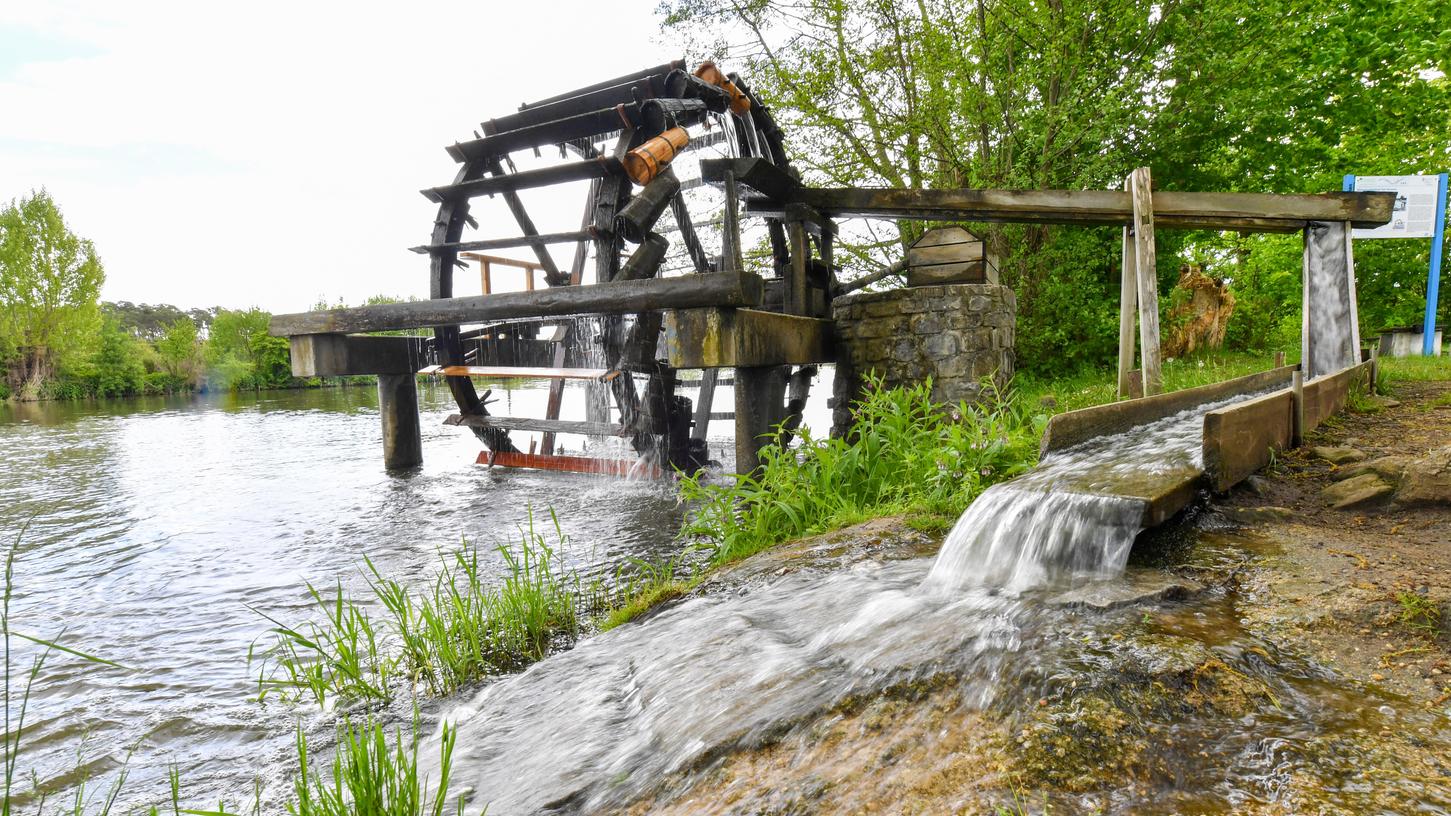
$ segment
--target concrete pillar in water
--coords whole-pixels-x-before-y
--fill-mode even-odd
[[[378,374],[379,405],[382,424],[385,466],[389,469],[400,469],[414,467],[422,463],[421,432],[415,374]]]

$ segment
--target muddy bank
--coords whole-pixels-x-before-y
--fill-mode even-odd
[[[1428,618],[1451,599],[1451,511],[1441,506],[1398,502],[1395,489],[1355,509],[1335,509],[1327,489],[1344,480],[1346,469],[1310,452],[1309,447],[1357,449],[1362,463],[1390,456],[1422,457],[1451,440],[1451,411],[1431,407],[1451,384],[1406,384],[1395,405],[1337,419],[1302,451],[1283,456],[1273,470],[1171,527],[1143,536],[1126,578],[1034,599],[1057,613],[1049,626],[1012,645],[1001,659],[923,667],[899,681],[860,688],[757,738],[705,752],[616,813],[751,814],[870,813],[1274,813],[1451,812],[1451,677],[1445,621]],[[901,519],[886,519],[788,545],[719,574],[698,591],[709,594],[768,592],[787,575],[868,568],[872,564],[924,558],[935,550],[936,537]]]

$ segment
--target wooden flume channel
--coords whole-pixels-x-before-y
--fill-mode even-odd
[[[459,166],[451,183],[422,190],[438,207],[429,242],[413,250],[429,257],[430,300],[276,316],[270,332],[291,338],[294,372],[300,376],[377,374],[389,381],[383,396],[385,460],[391,468],[418,464],[416,399],[404,382],[423,370],[443,376],[460,410],[449,423],[471,428],[487,448],[481,463],[618,474],[690,471],[702,466],[719,368],[734,368],[736,470],[750,472],[774,426],[799,420],[812,365],[832,361],[830,301],[840,288],[833,256],[837,218],[864,217],[942,221],[994,221],[1121,226],[1138,232],[1125,248],[1151,246],[1153,227],[1284,232],[1327,222],[1368,227],[1390,219],[1391,194],[1351,193],[1294,196],[1150,191],[1146,170],[1140,187],[1125,191],[834,189],[803,186],[789,163],[781,130],[741,77],[705,63],[692,69],[675,61],[522,106],[517,113],[484,122],[476,138],[447,148]],[[455,273],[469,252],[526,248],[535,260],[518,262],[532,281],[537,270],[547,285],[524,292],[489,293],[455,298]],[[549,378],[545,418],[491,417],[471,376]],[[523,203],[521,190],[587,181],[588,190],[578,230],[541,234]],[[556,433],[624,436],[645,466],[554,455]],[[620,420],[560,421],[565,379],[578,376],[608,390]],[[502,198],[520,235],[464,240],[473,198]],[[769,269],[747,270],[742,253],[742,217],[762,220],[771,250]],[[690,187],[678,179],[688,162],[698,162],[701,180],[721,191],[719,211],[691,212]],[[553,166],[517,171],[510,154],[548,148],[574,158]],[[676,394],[680,368],[702,368],[696,402]],[[672,240],[690,261],[684,276],[660,277]],[[539,451],[519,451],[509,435],[518,429],[543,432]],[[721,252],[708,255],[695,225],[719,226]],[[432,328],[433,338],[361,336],[362,332]],[[545,344],[548,365],[528,364],[515,349]],[[549,247],[573,246],[569,265],[560,266]],[[580,315],[599,325],[598,337],[577,330]],[[1157,348],[1157,326],[1145,326],[1143,348]],[[700,158],[711,146],[727,153],[722,158]],[[547,339],[528,334],[553,325]],[[667,210],[674,224],[656,229]],[[485,361],[486,352],[513,358]],[[692,138],[689,127],[709,129]],[[1154,304],[1138,303],[1145,316]]]

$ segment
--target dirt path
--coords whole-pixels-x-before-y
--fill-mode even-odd
[[[1313,452],[1316,447],[1349,448],[1366,453],[1365,462],[1392,456],[1424,458],[1429,451],[1451,444],[1451,407],[1436,407],[1451,394],[1451,382],[1403,383],[1395,391],[1400,403],[1373,413],[1345,412],[1323,428],[1303,448],[1285,455],[1270,472],[1240,487],[1220,503],[1223,516],[1240,522],[1276,546],[1280,553],[1248,575],[1244,587],[1253,603],[1244,606],[1256,629],[1307,648],[1318,661],[1355,680],[1373,684],[1431,705],[1443,705],[1451,695],[1451,506],[1405,507],[1394,501],[1348,510],[1333,509],[1321,493],[1360,463],[1333,464]]]

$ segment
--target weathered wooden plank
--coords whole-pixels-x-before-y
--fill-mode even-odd
[[[908,249],[908,263],[913,266],[953,263],[985,259],[984,244],[980,241],[969,241],[971,242],[947,243],[926,246],[916,243]]]
[[[990,268],[985,258],[965,262],[909,266],[907,272],[907,282],[909,286],[922,286],[955,283],[996,283],[995,276],[991,274]]]
[[[1125,226],[1122,231],[1121,291],[1118,360],[1118,399],[1124,399],[1133,395],[1135,390],[1130,380],[1131,373],[1135,367],[1135,316],[1137,308],[1137,278],[1134,243],[1131,229]]]
[[[598,368],[539,367],[505,366],[435,365],[421,368],[417,373],[422,374],[448,376],[471,376],[491,378],[558,379],[578,379],[602,382],[612,379],[621,373],[617,370]]]
[[[640,461],[616,459],[598,459],[586,457],[534,454],[518,452],[503,452],[483,451],[478,455],[477,464],[492,466],[515,467],[606,475],[622,477],[661,479],[664,472],[658,466]]]
[[[397,374],[413,374],[429,358],[430,337],[377,336],[333,334],[298,335],[290,339],[290,357],[293,375],[299,377],[322,377]]]
[[[269,329],[276,336],[377,331],[444,326],[517,318],[591,314],[624,314],[650,310],[713,307],[752,307],[762,303],[764,284],[757,275],[724,273],[674,278],[611,282],[586,286],[567,286],[529,292],[518,292],[379,305],[273,316]]]
[[[701,177],[704,182],[715,184],[724,184],[728,173],[733,173],[737,182],[769,198],[783,200],[797,191],[801,186],[798,180],[781,168],[762,158],[738,158],[734,159],[706,159],[701,161]]]
[[[424,254],[443,252],[456,252],[490,250],[561,243],[576,243],[590,240],[596,237],[596,232],[591,227],[578,231],[562,232],[510,238],[490,239],[462,242],[456,242],[434,245],[422,245],[410,248],[414,253]]]
[[[774,192],[770,198],[747,200],[748,213],[782,218],[789,203],[804,203],[830,217],[861,217],[1124,226],[1131,224],[1133,212],[1131,194],[1119,191],[1015,190],[924,190],[897,188],[799,188]],[[1378,226],[1390,220],[1393,195],[1381,193],[1331,193],[1304,195],[1159,191],[1152,194],[1152,206],[1159,227],[1292,232],[1303,228],[1307,221],[1348,221],[1358,227]]]
[[[1129,178],[1134,213],[1133,230],[1139,311],[1140,352],[1142,363],[1143,393],[1146,397],[1162,392],[1155,237],[1155,220],[1150,171],[1146,166],[1133,171]]]
[[[586,160],[502,175],[497,175],[426,189],[419,191],[430,200],[436,202],[469,198],[565,183],[606,177],[623,173],[620,164],[612,156]]]
[[[385,467],[389,469],[401,469],[414,467],[422,463],[422,448],[420,420],[418,406],[416,380],[412,373],[379,375],[377,384],[384,450]]]
[[[1359,362],[1357,306],[1354,295],[1354,274],[1348,249],[1350,231],[1345,223],[1315,223],[1307,227],[1304,234],[1302,315],[1302,360],[1307,381],[1340,371]]]
[[[669,365],[676,368],[756,367],[789,364],[799,365],[834,361],[834,355],[830,341],[831,321],[814,318],[748,309],[685,309],[668,312],[666,316],[666,346]]]
[[[553,434],[566,433],[594,436],[624,436],[624,430],[621,426],[609,423],[518,417],[468,415],[452,414],[444,421],[444,425],[487,428],[500,428],[512,431],[539,431]]]

